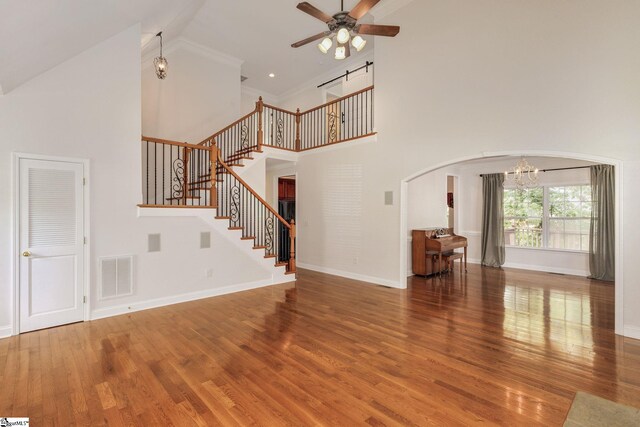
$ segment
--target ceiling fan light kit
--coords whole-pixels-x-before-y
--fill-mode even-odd
[[[343,27],[338,30],[336,37],[337,42],[341,44],[344,44],[348,42],[350,38],[350,35],[349,30]]]
[[[352,40],[352,45],[358,52],[362,50],[366,44],[368,42],[359,35],[356,35]]]
[[[344,11],[343,1],[341,1],[341,11],[331,16],[321,11],[307,2],[297,4],[298,9],[322,21],[328,26],[328,30],[292,44],[292,47],[297,48],[320,39],[322,39],[317,48],[326,55],[333,45],[334,36],[336,41],[335,59],[340,60],[350,57],[350,44],[359,52],[364,48],[367,42],[361,35],[376,35],[390,37],[395,37],[401,29],[397,26],[366,24],[360,24],[356,22],[381,0],[361,0],[350,12]]]
[[[332,46],[333,44],[331,38],[325,37],[322,41],[318,46],[319,50],[323,53],[326,54]]]

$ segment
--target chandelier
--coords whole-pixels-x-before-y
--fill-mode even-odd
[[[504,186],[512,184],[518,189],[522,189],[532,187],[536,187],[538,184],[538,174],[539,170],[532,165],[528,163],[524,157],[522,157],[513,168],[504,172],[505,176],[503,184]]]
[[[154,65],[157,77],[162,80],[166,78],[167,75],[168,63],[166,59],[162,54],[162,46],[163,48],[162,39],[162,32],[159,32],[155,37],[160,37],[160,56],[154,59]]]

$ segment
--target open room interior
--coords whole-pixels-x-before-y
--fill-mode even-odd
[[[0,5],[0,118],[0,288],[0,420],[27,419],[34,425],[463,425],[486,423],[498,425],[612,425],[640,408],[640,263],[640,229],[634,220],[640,205],[640,50],[640,3],[626,0],[510,1],[365,0],[282,2],[215,0],[109,0],[99,5],[79,0],[10,0]]]

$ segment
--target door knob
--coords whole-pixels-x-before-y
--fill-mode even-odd
[[[23,257],[29,257],[31,256],[31,252],[27,251],[24,251],[22,254]]]

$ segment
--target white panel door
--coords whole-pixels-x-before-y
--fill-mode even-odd
[[[83,163],[27,159],[19,160],[19,245],[20,251],[19,278],[20,282],[19,289],[20,333],[79,321],[83,321],[84,271],[83,246],[84,236]]]

